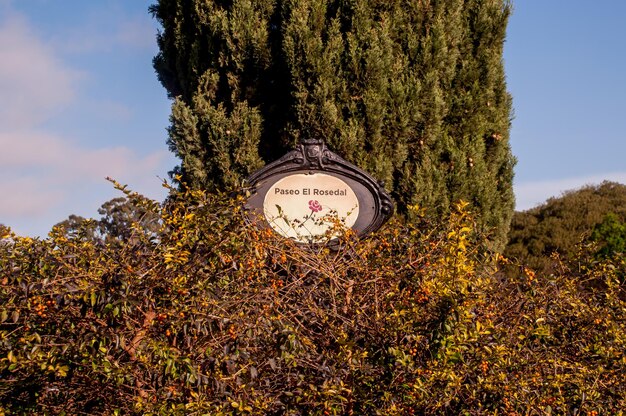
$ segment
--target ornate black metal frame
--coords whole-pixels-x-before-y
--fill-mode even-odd
[[[246,203],[246,208],[252,212],[256,212],[258,217],[262,217],[264,196],[275,182],[289,175],[301,173],[308,174],[323,173],[335,176],[347,183],[354,191],[359,201],[359,216],[352,228],[356,231],[358,236],[362,237],[380,228],[391,216],[394,210],[394,205],[390,196],[384,189],[384,184],[361,169],[342,158],[327,148],[323,140],[309,140],[300,142],[295,149],[251,175],[248,179],[251,189],[251,194]]]

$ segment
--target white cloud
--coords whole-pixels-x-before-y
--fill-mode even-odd
[[[74,107],[93,108],[96,113],[105,113],[115,121],[128,121],[134,116],[131,108],[104,98],[96,102],[80,88],[83,79],[88,75],[71,67],[62,58],[61,52],[54,44],[39,37],[25,17],[15,12],[5,0],[0,0],[0,132],[0,223],[11,226],[20,234],[44,235],[52,225],[72,214],[87,216],[97,215],[96,210],[105,200],[121,195],[104,178],[109,176],[121,182],[130,184],[133,189],[157,199],[164,196],[159,180],[153,172],[163,172],[172,164],[165,149],[140,154],[124,146],[109,147],[105,144],[89,146],[90,137],[71,137],[61,132],[54,133],[45,129],[46,122],[57,116],[66,117]],[[140,31],[134,34],[128,29],[120,38],[135,46],[141,43]]]
[[[104,178],[109,176],[122,181],[133,183],[145,182],[145,173],[158,171],[167,156],[167,152],[163,151],[141,156],[124,147],[89,149],[55,136],[42,132],[22,132],[0,133],[0,148],[4,150],[0,154],[0,195],[4,195],[0,210],[0,218],[43,214],[48,209],[63,202],[69,190],[81,187],[106,185]],[[157,179],[150,178],[156,183]]]
[[[30,131],[26,132],[0,133],[0,146],[3,150],[0,156],[0,164],[2,171],[6,170],[23,171],[39,171],[44,170],[55,175],[61,180],[84,180],[101,179],[106,176],[119,177],[124,177],[137,175],[143,172],[155,170],[166,155],[165,151],[155,153],[142,158],[126,147],[121,147],[90,149],[48,133]]]
[[[75,99],[78,81],[82,78],[82,74],[66,65],[39,39],[33,34],[24,18],[14,13],[9,13],[7,18],[0,22],[0,94],[2,101],[0,108],[0,125],[4,130],[34,126],[45,121],[60,111]]]
[[[61,190],[52,186],[50,181],[42,181],[41,178],[33,177],[25,177],[2,172],[4,178],[0,183],[0,195],[2,195],[2,201],[0,204],[0,223],[11,224],[11,219],[22,217],[36,217],[46,213],[50,208],[59,204],[65,196],[65,193]]]
[[[606,180],[626,184],[626,172],[609,172],[609,173],[553,180],[526,182],[514,185],[514,189],[516,197],[516,210],[521,211],[530,209],[543,203],[548,199],[552,197],[559,197],[565,192],[578,189],[587,185],[596,185],[601,183]]]

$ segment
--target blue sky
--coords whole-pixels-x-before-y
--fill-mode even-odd
[[[605,0],[601,2],[554,0],[545,1],[517,0],[509,23],[504,53],[508,87],[513,97],[515,116],[511,133],[513,151],[518,159],[515,181],[517,208],[521,210],[535,206],[551,196],[558,196],[564,191],[578,188],[587,184],[597,184],[606,179],[626,184],[626,2],[619,0]]]
[[[10,226],[21,235],[45,236],[51,226],[72,214],[94,217],[100,204],[120,194],[103,178],[110,175],[135,190],[160,200],[166,195],[160,181],[177,162],[166,146],[166,135],[170,104],[150,65],[157,51],[155,36],[158,27],[147,11],[151,0],[0,0],[0,196],[0,222]],[[609,179],[626,184],[626,1],[611,0],[595,3],[579,0],[516,0],[504,52],[508,86],[514,100],[515,117],[511,134],[513,151],[518,159],[514,183],[518,209],[527,209],[571,189]]]

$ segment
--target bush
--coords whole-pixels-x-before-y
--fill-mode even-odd
[[[476,414],[616,414],[626,406],[624,374],[625,310],[623,286],[615,277],[611,263],[593,263],[572,273],[564,265],[558,275],[543,278],[524,268],[511,280],[496,271],[495,260],[475,250],[481,242],[463,202],[442,224],[430,224],[418,207],[411,208],[417,220],[409,224],[393,221],[376,234],[359,241],[347,230],[333,247],[298,245],[247,222],[241,198],[189,190],[176,194],[163,206],[125,190],[127,198],[134,204],[161,217],[159,232],[145,232],[137,222],[128,238],[97,240],[92,234],[56,227],[47,239],[39,240],[11,235],[0,247],[0,381],[0,402],[7,413],[68,414],[351,415]]]
[[[602,222],[595,227],[591,235],[590,239],[600,245],[598,252],[598,256],[604,258],[615,256],[623,256],[626,251],[626,222],[621,222],[616,214],[610,213],[604,217]]]
[[[555,264],[551,258],[552,253],[557,253],[565,259],[572,259],[576,254],[580,243],[589,239],[595,228],[599,227],[607,215],[613,215],[616,220],[626,221],[626,185],[607,181],[599,185],[587,186],[568,192],[557,198],[550,198],[545,204],[524,212],[516,212],[513,217],[509,234],[509,241],[504,253],[507,257],[514,257],[529,266],[549,274]],[[608,232],[619,239],[617,229],[608,231],[609,223],[596,239],[602,243],[609,237]]]

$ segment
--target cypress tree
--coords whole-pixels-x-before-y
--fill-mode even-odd
[[[282,155],[301,139],[323,137],[331,149],[386,183],[401,211],[412,204],[424,207],[434,214],[444,214],[455,201],[467,200],[479,215],[482,229],[493,230],[493,248],[503,248],[514,205],[512,186],[514,160],[508,140],[512,101],[506,89],[502,52],[510,6],[506,0],[159,0],[150,10],[164,28],[158,37],[160,52],[153,60],[159,79],[173,100],[168,144],[182,162],[174,171],[193,187],[220,189],[238,184],[253,171]]]

